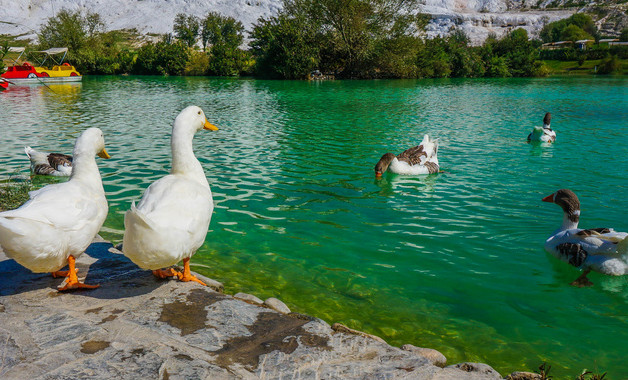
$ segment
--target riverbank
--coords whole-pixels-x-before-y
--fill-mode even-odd
[[[445,367],[445,358],[436,351],[407,345],[402,349],[390,346],[380,338],[335,324],[331,326],[318,318],[291,312],[281,301],[272,298],[262,301],[251,295],[240,293],[233,296],[222,293],[223,286],[218,282],[199,275],[209,286],[204,288],[198,284],[156,280],[151,274],[136,267],[108,242],[98,238],[77,261],[80,277],[90,284],[100,283],[98,290],[59,294],[55,288],[61,281],[46,274],[34,274],[0,253],[0,358],[0,375],[3,379],[50,378],[130,379],[219,378],[223,379],[292,378],[363,379],[367,378],[446,379],[502,379],[499,373],[486,364],[461,363]],[[533,374],[513,374],[510,379],[533,379],[541,377]]]

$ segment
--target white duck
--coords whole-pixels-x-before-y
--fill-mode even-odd
[[[564,211],[563,224],[547,240],[545,244],[546,251],[563,261],[583,270],[583,274],[571,284],[578,286],[589,286],[593,284],[586,277],[591,270],[604,274],[617,276],[628,274],[628,233],[622,232],[616,232],[610,228],[578,229],[580,213],[580,203],[575,193],[567,189],[561,189],[541,200],[558,204]]]
[[[95,159],[95,155],[105,158],[110,158],[105,149],[103,134],[99,128],[89,128],[82,133],[77,140],[74,149],[74,170],[68,182],[49,185],[30,193],[30,200],[17,209],[0,213],[0,245],[6,254],[20,264],[34,272],[53,272],[54,276],[67,275],[67,283],[59,291],[80,288],[95,288],[96,286],[80,283],[76,275],[75,261],[90,244],[100,229],[107,215],[108,207],[99,171]],[[57,272],[68,263],[69,272]]]
[[[555,142],[556,138],[556,132],[552,130],[550,126],[551,122],[551,115],[549,112],[545,114],[543,121],[543,127],[538,126],[534,127],[533,131],[529,134],[527,138],[528,142],[532,141],[539,142],[546,142],[550,143]]]
[[[431,140],[426,133],[420,145],[408,149],[396,156],[392,153],[387,153],[383,155],[375,167],[376,178],[380,178],[384,172],[388,170],[397,174],[414,175],[439,173],[439,165],[437,156],[438,146],[438,139]]]
[[[151,184],[136,207],[134,202],[125,215],[125,232],[123,240],[123,253],[141,268],[152,270],[154,275],[160,278],[176,276],[182,281],[194,281],[206,285],[190,273],[189,259],[205,241],[213,210],[212,194],[202,166],[194,155],[192,141],[195,133],[201,129],[218,130],[218,128],[208,122],[202,110],[195,106],[188,106],[175,119],[171,137],[172,163],[171,173]],[[161,269],[175,264],[182,260],[184,264],[184,272],[180,273],[172,268],[165,270]]]
[[[70,176],[72,172],[72,156],[59,153],[47,153],[36,150],[27,145],[24,149],[31,162],[31,170],[34,174],[58,176]]]

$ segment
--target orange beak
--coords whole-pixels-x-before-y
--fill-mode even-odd
[[[552,203],[554,203],[554,194],[551,194],[547,196],[542,199],[542,201]]]
[[[100,157],[106,159],[110,159],[110,156],[104,148],[102,151],[97,154]]]
[[[203,129],[215,131],[218,131],[219,129],[217,127],[210,123],[206,120],[204,124]]]
[[[376,172],[376,178],[378,179],[382,177],[382,173],[380,172]]]

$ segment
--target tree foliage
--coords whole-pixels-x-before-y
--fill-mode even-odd
[[[138,50],[136,63],[134,67],[134,72],[138,74],[182,75],[186,69],[186,65],[189,59],[190,55],[188,46],[183,41],[171,41],[165,40],[155,43],[147,43]]]
[[[74,12],[64,9],[54,16],[49,18],[41,28],[37,38],[42,49],[53,47],[67,47],[72,51],[77,51],[85,46],[89,40],[97,36],[98,33],[102,31],[104,25],[99,14],[95,13],[89,13],[84,14],[78,10]]]
[[[540,32],[540,36],[543,42],[554,42],[566,40],[573,41],[580,39],[593,39],[597,34],[597,28],[590,15],[580,13],[576,13],[568,18],[546,24]]]
[[[249,53],[240,49],[240,45],[243,43],[244,35],[244,28],[241,22],[237,21],[232,17],[227,17],[215,12],[210,12],[201,23],[202,25],[201,37],[204,51],[209,47],[209,56],[208,73],[212,75],[229,76],[237,75],[246,70],[249,59]]]
[[[198,18],[194,16],[180,13],[175,16],[173,29],[175,37],[177,38],[185,43],[189,47],[193,47],[195,44],[199,35],[200,27],[200,22]]]

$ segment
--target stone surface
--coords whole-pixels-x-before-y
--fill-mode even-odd
[[[506,377],[506,380],[542,380],[543,378],[540,374],[531,372],[514,372],[512,373]]]
[[[283,314],[288,314],[292,311],[284,303],[276,298],[270,297],[272,298],[269,298],[264,301],[264,305],[270,308]]]
[[[234,295],[235,298],[243,300],[247,302],[252,303],[258,305],[262,305],[263,301],[257,297],[253,295],[245,293],[239,292]]]
[[[89,284],[101,284],[98,289],[59,293],[56,289],[61,280],[46,274],[34,274],[0,253],[0,318],[0,378],[4,380],[21,379],[257,379],[465,379],[474,380],[498,378],[498,374],[487,365],[465,363],[440,369],[421,355],[390,346],[381,339],[338,325],[333,329],[323,320],[296,313],[283,314],[268,308],[243,301],[193,282],[184,283],[174,280],[157,280],[150,272],[139,269],[109,243],[100,240],[94,242],[77,261],[80,276]]]
[[[401,347],[401,349],[412,352],[424,357],[430,361],[434,365],[440,367],[444,367],[447,361],[446,357],[440,352],[434,349],[428,348],[417,347],[410,344],[406,344]]]

